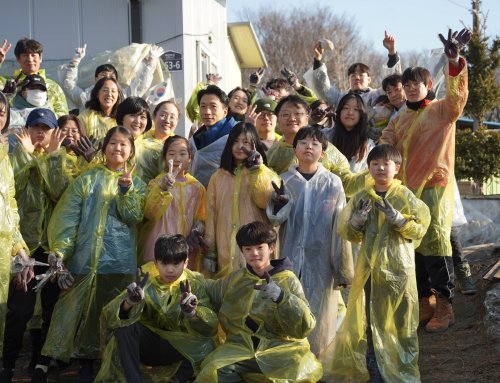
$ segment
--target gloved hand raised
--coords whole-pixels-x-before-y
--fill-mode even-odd
[[[151,61],[155,61],[164,53],[164,49],[161,47],[157,47],[159,46],[154,47],[151,45],[149,49],[149,58]]]
[[[181,170],[182,168],[182,164],[181,162],[175,171],[173,171],[173,160],[171,159],[168,161],[169,165],[169,172],[164,175],[161,180],[161,184],[160,187],[163,191],[167,191],[173,187],[176,181],[176,177]]]
[[[83,135],[79,141],[77,141],[78,147],[73,144],[70,145],[71,148],[76,155],[81,156],[89,163],[91,163],[96,154],[102,149],[103,141],[100,142],[97,149],[93,147],[96,140],[91,134],[90,138],[84,135]]]
[[[127,297],[126,302],[131,306],[137,305],[144,300],[144,289],[149,279],[151,273],[147,272],[141,282],[141,272],[140,268],[137,268],[136,273],[136,282],[131,283],[127,288]]]
[[[316,122],[322,121],[325,118],[330,117],[334,117],[335,113],[330,111],[334,108],[334,105],[330,105],[332,106],[326,108],[318,107],[312,111],[311,116],[312,119]]]
[[[284,182],[285,181],[281,180],[281,185],[279,188],[274,181],[272,181],[272,185],[274,189],[274,190],[271,195],[271,199],[274,204],[280,207],[284,206],[289,202],[287,197],[285,195],[285,189]]]
[[[262,298],[263,299],[270,299],[274,302],[277,303],[276,302],[279,298],[281,294],[282,290],[279,286],[276,285],[268,272],[265,272],[264,275],[267,282],[267,284],[265,285],[255,285],[254,288],[256,290],[260,290],[265,292],[265,293]]]
[[[79,47],[75,49],[75,53],[73,55],[73,61],[77,63],[78,63],[85,57],[86,51],[86,45],[85,43],[83,48],[81,48]]]
[[[262,87],[262,90],[265,95],[273,100],[274,100],[279,96],[279,92],[270,88],[268,88]]]
[[[180,300],[180,304],[181,310],[187,318],[192,318],[196,316],[196,309],[198,304],[198,300],[196,295],[192,294],[190,284],[188,279],[184,285],[184,281],[180,281],[180,290],[182,295]]]
[[[258,70],[250,75],[250,86],[256,88],[259,84],[262,78],[265,73],[265,69],[262,67],[261,66]]]
[[[242,149],[247,156],[248,156],[246,164],[250,171],[259,169],[263,162],[263,160],[261,154],[257,151],[256,150],[256,146],[254,141],[252,139],[252,147],[251,151],[249,151],[244,147],[242,147]]]
[[[295,88],[295,87],[299,85],[298,79],[296,74],[285,67],[284,70],[281,71],[281,73],[287,80],[290,85],[291,86]]]
[[[187,236],[186,240],[188,244],[190,253],[194,251],[194,249],[198,249],[199,244],[207,254],[209,248],[203,238],[205,234],[205,226],[204,222],[200,220],[195,223],[191,231]]]
[[[453,30],[449,29],[448,34],[448,39],[445,39],[443,35],[439,33],[439,37],[444,46],[444,50],[446,55],[449,59],[451,61],[457,62],[459,59],[460,50],[468,44],[472,37],[472,32],[465,28],[460,31],[461,32],[455,31],[452,35],[452,31]]]
[[[365,202],[362,198],[358,204],[357,208],[353,215],[349,221],[352,227],[357,230],[362,230],[365,225],[368,218],[368,213],[372,208],[371,204],[371,200],[369,199]]]
[[[381,211],[385,214],[385,218],[388,223],[393,225],[400,229],[405,226],[407,221],[402,214],[398,211],[390,204],[388,200],[384,198],[383,201],[386,206],[384,206],[377,202],[375,202],[375,207]]]
[[[30,82],[31,81],[26,79],[22,82],[18,82],[20,78],[23,74],[22,70],[19,75],[14,79],[7,79],[4,88],[2,92],[8,94],[12,94],[17,92],[17,88],[21,88],[22,87]]]
[[[218,85],[218,84],[222,79],[222,77],[218,74],[210,73],[206,75],[207,81],[209,85]]]

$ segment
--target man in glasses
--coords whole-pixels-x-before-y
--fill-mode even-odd
[[[283,137],[274,131],[277,124],[277,117],[275,111],[278,102],[271,98],[261,98],[255,102],[253,106],[249,109],[246,115],[245,122],[253,124],[256,128],[260,139],[266,151]]]

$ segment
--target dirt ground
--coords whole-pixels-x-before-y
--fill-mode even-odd
[[[483,303],[486,292],[493,284],[500,283],[500,280],[488,281],[481,278],[491,265],[500,259],[500,249],[490,249],[475,252],[466,257],[470,261],[473,277],[479,290],[476,295],[468,296],[462,295],[457,287],[453,308],[455,313],[456,322],[447,332],[434,334],[427,333],[424,328],[419,328],[418,333],[419,337],[420,351],[419,363],[422,383],[447,383],[470,382],[485,383],[500,382],[500,338],[494,339],[488,336],[482,322],[485,311]],[[49,382],[71,383],[76,381],[79,363],[74,363],[63,371],[56,371],[52,365],[49,371]],[[26,371],[32,354],[29,349],[23,350],[17,364],[14,382],[30,382],[30,377]],[[94,366],[96,374],[100,366],[97,361]]]

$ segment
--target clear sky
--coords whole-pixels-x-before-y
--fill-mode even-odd
[[[228,22],[245,21],[238,19],[238,11],[249,5],[256,8],[262,5],[272,4],[277,7],[291,7],[306,4],[312,7],[317,4],[329,6],[333,12],[356,18],[360,31],[361,36],[367,41],[373,41],[376,48],[385,51],[381,42],[384,36],[384,29],[396,37],[398,51],[428,50],[442,46],[436,34],[441,33],[446,36],[448,26],[456,31],[462,28],[461,19],[467,25],[472,26],[472,15],[468,9],[471,8],[471,0],[453,0],[453,2],[446,0],[381,0],[377,1],[369,0],[358,0],[352,1],[334,0],[227,0]],[[486,13],[489,9],[487,35],[500,35],[500,0],[482,0],[481,5],[481,11]]]

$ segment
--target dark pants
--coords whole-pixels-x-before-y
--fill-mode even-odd
[[[217,370],[218,382],[221,383],[244,383],[246,382],[243,377],[243,374],[258,373],[262,373],[262,372],[255,358],[244,360],[221,368]]]
[[[137,322],[129,326],[115,329],[114,333],[121,362],[127,383],[139,383],[143,381],[139,363],[152,367],[163,366],[168,366],[181,361],[183,361],[176,374],[180,383],[185,383],[190,379],[194,372],[191,363],[173,346],[168,341],[163,339],[139,322]]]
[[[455,284],[454,283],[454,274],[453,261],[452,257],[438,256],[424,256],[416,251],[415,256],[416,278],[419,298],[425,297],[429,297],[433,294],[432,290],[435,290],[443,295],[452,303],[453,301]]]
[[[451,230],[450,239],[452,250],[452,254],[453,264],[455,267],[464,264],[468,264],[468,262],[465,258],[463,254],[462,246],[459,239],[455,229],[452,226]]]
[[[38,282],[34,279],[27,285],[27,292],[21,289],[17,289],[11,281],[9,288],[9,294],[7,303],[8,311],[5,322],[4,348],[3,351],[3,367],[13,369],[22,347],[23,338],[27,325],[33,314],[36,301],[36,293],[32,290]],[[43,322],[41,331],[36,329],[31,335],[33,346],[39,351],[45,341],[48,331],[53,310],[59,296],[60,290],[56,281],[54,284],[49,281],[41,291],[42,318]],[[30,256],[37,261],[47,263],[48,254],[45,254],[43,248],[40,247]],[[35,266],[34,270],[36,275],[43,274],[49,268],[45,266]],[[42,364],[48,365],[49,357],[42,357],[47,358],[47,362]],[[39,363],[42,356],[39,356]]]
[[[366,330],[367,340],[367,350],[366,355],[369,356],[374,357],[375,354],[373,342],[373,338],[371,326],[370,310],[371,290],[371,277],[370,275],[364,287],[365,297],[365,309],[367,324]]]

